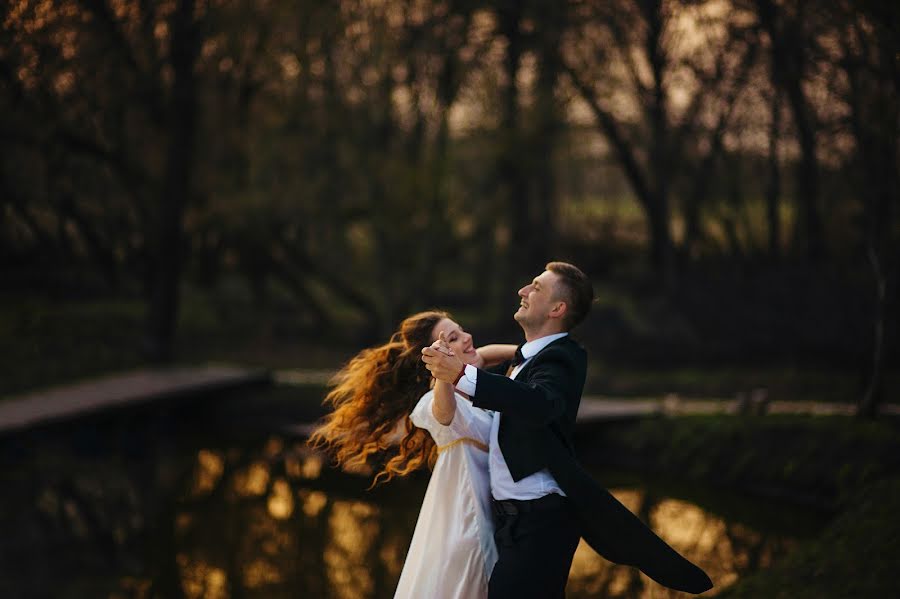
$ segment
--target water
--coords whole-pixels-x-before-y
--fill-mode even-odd
[[[0,596],[30,598],[188,598],[195,599],[320,597],[342,599],[371,599],[391,597],[404,560],[428,477],[427,473],[370,490],[366,477],[334,471],[298,437],[272,431],[271,425],[249,427],[250,418],[233,418],[223,424],[220,410],[206,406],[165,414],[146,410],[4,439],[0,445],[0,527]],[[703,489],[675,489],[604,472],[596,472],[622,502],[649,521],[662,537],[706,570],[718,586],[709,596],[741,577],[783,559],[800,540],[820,529],[824,519],[801,510],[775,506]],[[633,569],[613,566],[582,545],[575,556],[568,589],[569,598],[604,597],[643,598],[688,597],[657,586]]]

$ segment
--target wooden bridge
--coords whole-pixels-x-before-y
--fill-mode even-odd
[[[136,370],[73,384],[61,386],[0,400],[0,434],[8,433],[103,412],[157,403],[172,403],[192,397],[223,392],[245,387],[270,384],[272,380],[269,372],[229,366],[203,366]]]
[[[0,400],[0,434],[8,433],[105,412],[153,404],[175,404],[190,398],[276,383],[283,385],[324,385],[334,372],[325,370],[295,370],[274,372],[230,366],[202,366],[137,370]],[[742,411],[742,399],[716,399],[708,400],[686,399],[671,395],[660,398],[626,399],[587,395],[582,400],[578,415],[578,424],[585,425],[631,420],[664,415],[738,413]],[[807,402],[773,401],[765,402],[764,413],[789,413],[827,415],[853,415],[854,404]],[[314,427],[313,423],[288,423],[276,428],[289,435],[306,436]],[[900,404],[882,405],[882,413],[888,416],[900,417]]]

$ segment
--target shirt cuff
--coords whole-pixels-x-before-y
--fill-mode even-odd
[[[456,385],[456,389],[465,394],[471,397],[475,394],[477,379],[477,375],[478,369],[470,364],[465,366],[464,375],[459,380]]]

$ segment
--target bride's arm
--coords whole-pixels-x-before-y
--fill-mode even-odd
[[[456,405],[455,390],[452,384],[435,379],[434,394],[434,398],[432,406],[432,412],[436,420],[442,425],[446,426],[450,425],[453,420],[456,410]]]
[[[432,413],[435,419],[443,426],[447,426],[452,423],[456,410],[455,388],[452,384],[432,378],[434,395],[432,403]],[[443,353],[453,354],[446,340],[443,332],[441,332],[439,339],[434,341],[431,347]]]
[[[513,358],[517,347],[516,345],[504,344],[489,344],[475,349],[484,362],[483,366],[486,367],[492,366]]]

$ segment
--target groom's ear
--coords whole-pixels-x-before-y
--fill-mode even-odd
[[[550,318],[562,318],[566,315],[568,307],[565,301],[557,301],[554,307],[550,310],[549,314]]]

